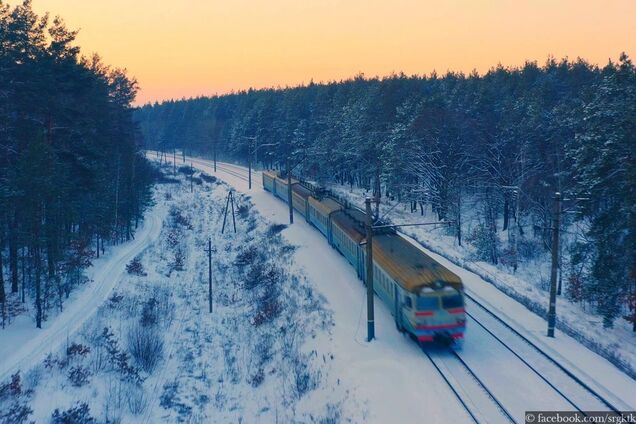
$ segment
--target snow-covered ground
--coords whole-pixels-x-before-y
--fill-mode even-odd
[[[224,235],[220,235],[221,212],[227,193],[227,186],[214,183],[197,184],[196,193],[190,193],[187,183],[176,184],[159,186],[155,194],[157,206],[137,240],[147,249],[131,261],[137,252],[131,247],[115,254],[116,259],[94,269],[93,273],[106,276],[99,295],[69,303],[78,312],[68,319],[63,315],[52,321],[51,328],[67,328],[63,335],[43,342],[36,336],[27,343],[38,348],[43,354],[23,354],[14,367],[5,366],[7,374],[19,371],[11,381],[4,379],[0,384],[0,422],[15,423],[28,419],[43,422],[91,416],[102,422],[269,422],[310,421],[337,417],[348,395],[336,387],[322,391],[321,402],[306,402],[306,394],[320,388],[329,370],[330,357],[318,357],[315,351],[303,350],[304,340],[329,330],[332,319],[321,298],[313,293],[301,276],[290,272],[286,265],[293,249],[283,243],[279,233],[282,228],[262,224],[248,201],[236,197],[237,234],[229,224]],[[208,313],[207,257],[205,252],[208,236],[213,238],[214,312]],[[122,277],[127,262],[132,272]]]
[[[87,271],[87,276],[90,282],[72,293],[63,312],[44,322],[42,330],[35,328],[32,318],[29,314],[19,315],[11,325],[0,332],[1,341],[0,348],[0,381],[4,381],[19,369],[39,361],[46,355],[59,349],[82,325],[106,299],[123,274],[125,264],[141,252],[151,243],[158,238],[165,209],[160,206],[152,209],[146,216],[143,224],[131,241],[111,248],[100,258],[93,261],[93,265]]]
[[[33,342],[41,353],[25,356],[6,369],[0,388],[0,422],[20,422],[20,414],[38,422],[89,415],[108,422],[398,422],[473,422],[449,386],[417,344],[397,331],[389,311],[376,299],[376,341],[366,343],[365,289],[348,263],[297,213],[294,225],[288,226],[288,207],[260,187],[260,174],[255,172],[253,189],[248,191],[244,168],[221,164],[216,176],[236,189],[237,233],[233,232],[230,218],[222,236],[220,230],[228,186],[211,182],[196,184],[191,194],[187,182],[157,186],[156,207],[147,223],[136,240],[148,232],[147,244],[103,268],[109,288],[94,300],[79,298],[69,308],[83,311],[61,322],[57,338]],[[604,410],[604,405],[491,318],[469,303],[467,307],[479,322],[469,321],[467,340],[459,355],[517,421],[522,423],[525,410],[571,410],[576,406],[585,410]],[[545,350],[620,409],[636,409],[636,383],[617,368],[563,333],[553,340],[544,337],[545,321],[476,275],[435,254],[427,252],[461,276],[469,294]],[[442,370],[482,422],[496,422],[502,418],[456,360],[432,347],[427,353],[440,356]],[[213,239],[214,313],[208,313],[207,238]],[[211,163],[193,158],[195,167],[213,176]],[[496,340],[489,331],[505,339],[511,350]],[[7,380],[19,368],[19,380]],[[130,264],[132,274],[122,272],[126,263]]]
[[[197,185],[194,193],[190,193],[184,177],[180,184],[159,185],[155,193],[156,211],[149,216],[151,238],[145,239],[145,250],[135,257],[121,255],[102,271],[110,273],[107,293],[95,301],[78,298],[71,308],[81,308],[85,314],[72,323],[61,316],[51,326],[67,325],[68,335],[43,348],[47,356],[25,355],[19,365],[10,369],[14,377],[0,382],[0,422],[85,422],[89,416],[101,422],[245,422],[338,421],[344,404],[353,400],[345,385],[326,386],[333,356],[319,356],[315,350],[307,349],[305,341],[330,331],[334,321],[323,299],[313,291],[302,275],[293,272],[288,265],[294,249],[283,241],[280,235],[283,226],[276,227],[262,221],[248,200],[237,195],[235,204],[237,233],[233,232],[230,218],[222,236],[221,229],[227,186],[213,182]],[[208,311],[207,237],[213,239],[213,313]],[[352,408],[351,419],[358,422],[363,420],[361,408]]]

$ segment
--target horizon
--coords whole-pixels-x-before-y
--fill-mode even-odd
[[[470,74],[474,69],[481,75],[500,64],[507,68],[521,67],[527,62],[536,62],[541,67],[548,58],[575,60],[579,58],[601,67],[625,52],[632,58],[636,45],[636,30],[629,20],[636,15],[636,2],[625,0],[602,2],[568,0],[555,4],[548,1],[520,2],[459,0],[442,4],[401,0],[391,6],[379,1],[341,3],[335,0],[297,3],[290,0],[276,0],[267,4],[243,0],[227,4],[219,2],[154,2],[143,0],[130,4],[123,0],[95,3],[76,0],[33,0],[36,12],[62,16],[70,30],[79,30],[76,42],[85,56],[96,52],[110,65],[126,69],[141,84],[135,106],[164,101],[225,95],[243,91],[303,86],[311,83],[326,84],[350,79],[361,74],[368,78],[383,78],[402,73],[408,76],[444,75],[448,72]],[[12,7],[22,1],[5,1]]]
[[[481,78],[501,67],[504,69],[512,71],[521,70],[528,64],[534,64],[540,69],[544,69],[548,61],[552,59],[558,64],[566,61],[571,64],[581,61],[600,69],[611,64],[617,64],[621,55],[626,54],[629,59],[633,61],[631,56],[626,52],[620,52],[616,58],[609,57],[606,63],[593,63],[585,58],[579,57],[573,58],[565,57],[559,58],[551,56],[547,57],[543,62],[536,60],[528,60],[521,64],[508,66],[498,63],[481,72],[474,69],[468,72],[461,71],[457,71],[450,69],[442,73],[434,69],[430,73],[422,74],[407,74],[403,72],[394,72],[384,75],[374,75],[372,76],[361,73],[337,79],[318,81],[313,80],[292,85],[285,85],[242,88],[221,93],[203,94],[196,94],[188,97],[170,98],[159,100],[151,101],[141,104],[135,102],[135,107],[141,107],[149,105],[192,100],[202,98],[217,98],[234,95],[238,95],[252,91],[281,91],[290,89],[305,88],[312,84],[321,86],[333,84],[340,84],[360,78],[366,81],[377,80],[381,81],[388,80],[395,77],[403,77],[407,79],[414,79],[418,78],[422,79],[431,78],[434,74],[439,78],[443,78],[449,75],[459,75],[468,78],[474,73]]]

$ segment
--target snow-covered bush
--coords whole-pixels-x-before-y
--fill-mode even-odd
[[[174,259],[171,265],[171,270],[178,271],[182,271],[184,270],[185,260],[185,254],[181,248],[177,248],[174,254]]]
[[[110,423],[117,424],[122,422],[122,417],[125,410],[127,392],[125,389],[124,382],[118,379],[109,380],[104,401],[104,406],[103,410],[105,421],[110,424]]]
[[[144,303],[142,308],[140,322],[141,326],[146,327],[153,326],[157,324],[159,319],[158,314],[158,304],[157,300],[153,297],[152,297],[145,302]]]
[[[30,395],[23,390],[21,378],[19,373],[16,373],[11,376],[11,381],[0,385],[0,423],[13,424],[19,424],[27,422],[32,411],[27,402]]]
[[[92,424],[97,422],[90,414],[90,409],[87,403],[81,402],[66,410],[61,412],[57,408],[53,413],[51,419],[51,424]]]
[[[126,270],[128,274],[132,275],[143,276],[147,276],[147,274],[145,273],[143,265],[139,256],[136,256],[136,257],[132,259],[130,263],[126,265]]]
[[[170,209],[170,216],[172,223],[176,226],[181,226],[185,228],[190,230],[192,229],[192,225],[189,218],[185,215],[182,210],[175,206]]]
[[[16,400],[3,409],[0,413],[0,423],[5,424],[20,424],[28,422],[30,414],[34,411],[27,405],[26,401],[20,400]]]
[[[499,254],[500,244],[499,239],[484,224],[480,223],[475,227],[471,233],[467,235],[466,240],[474,246],[473,258],[477,260],[493,263],[497,262]]]
[[[128,342],[128,348],[137,365],[145,371],[149,373],[153,372],[156,366],[162,358],[164,345],[162,333],[153,326],[147,325],[135,325],[128,330],[127,340]]]
[[[326,407],[327,411],[325,415],[317,421],[321,424],[339,424],[342,420],[342,406],[339,404],[328,403]]]
[[[147,406],[148,401],[143,388],[137,385],[133,384],[129,384],[127,387],[127,397],[126,395],[128,410],[134,415],[138,415],[144,412]]]
[[[91,374],[90,370],[80,365],[70,368],[68,374],[68,378],[72,385],[76,387],[81,387],[89,382],[89,378]]]
[[[270,237],[277,235],[287,228],[287,225],[281,224],[273,224],[268,227],[267,234]]]
[[[106,352],[107,363],[111,371],[119,373],[122,380],[137,383],[143,382],[143,378],[139,374],[138,370],[129,364],[129,359],[128,354],[120,349],[118,341],[113,332],[107,327],[105,327],[101,335],[101,343]]]
[[[217,178],[204,173],[201,173],[200,176],[201,179],[208,183],[217,183]]]

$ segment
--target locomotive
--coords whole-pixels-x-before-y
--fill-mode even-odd
[[[463,286],[460,278],[390,227],[373,234],[373,267],[374,291],[391,312],[398,330],[409,334],[420,343],[432,342],[459,343],[463,342],[466,326]],[[366,250],[363,246],[367,237],[364,225],[366,213],[327,191],[303,181],[291,178],[291,201],[294,209],[323,234],[331,246],[341,253],[356,271],[359,278],[366,284]],[[263,171],[262,176],[263,188],[288,204],[290,200],[288,182],[274,171]]]

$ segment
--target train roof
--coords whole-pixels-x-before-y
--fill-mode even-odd
[[[330,198],[326,197],[320,200],[316,199],[315,197],[311,196],[309,199],[309,203],[313,205],[317,209],[321,211],[324,215],[328,215],[335,211],[341,210],[343,207],[340,203]]]
[[[276,179],[282,184],[286,186],[288,181],[287,178],[283,178],[279,175],[276,175]],[[291,184],[293,185],[298,183],[300,182],[296,179],[292,177],[291,180]]]
[[[365,218],[366,220],[366,214],[356,209],[347,209],[338,211],[332,214],[332,222],[336,225],[351,238],[354,242],[359,243],[366,237],[364,226]]]
[[[374,260],[396,281],[406,289],[412,292],[441,280],[455,289],[461,290],[463,286],[461,279],[455,274],[429,256],[420,249],[398,234],[384,234],[373,237],[373,252]]]
[[[277,172],[273,170],[265,170],[261,173],[264,175],[270,178],[275,179],[278,177]]]
[[[293,184],[292,189],[294,192],[306,199],[310,196],[312,195],[312,191],[307,188],[301,184]]]

